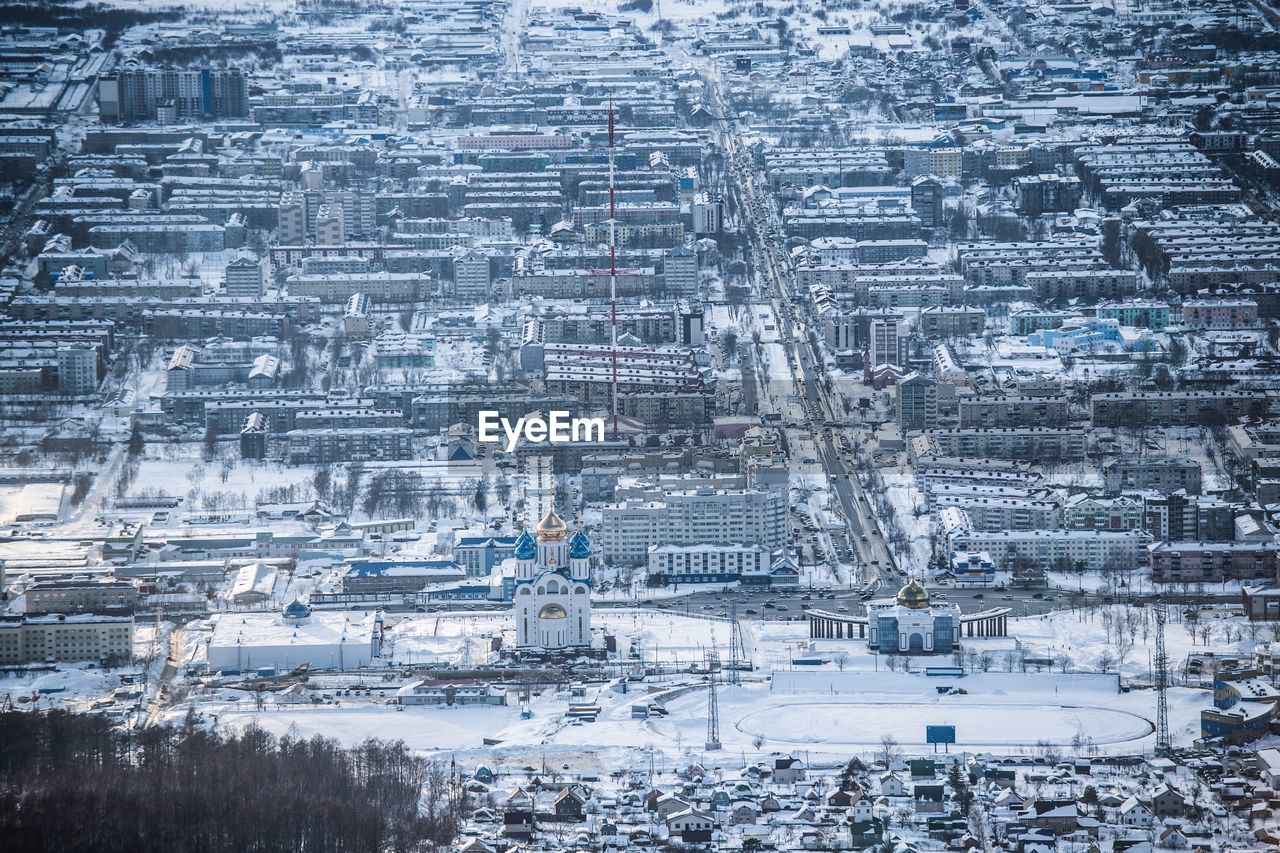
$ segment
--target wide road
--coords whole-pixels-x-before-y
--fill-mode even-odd
[[[820,452],[820,459],[848,527],[850,544],[858,558],[862,588],[873,591],[901,580],[892,555],[871,512],[856,476],[836,445],[835,432],[825,425],[846,423],[841,407],[833,403],[822,379],[825,372],[821,354],[817,352],[799,320],[800,312],[792,284],[792,271],[782,243],[781,223],[768,189],[759,185],[755,168],[741,146],[736,120],[732,119],[719,93],[719,82],[713,69],[704,69],[704,77],[719,120],[721,142],[727,154],[729,190],[744,221],[759,278],[778,318],[781,344],[785,349],[794,387],[799,389],[810,433]]]

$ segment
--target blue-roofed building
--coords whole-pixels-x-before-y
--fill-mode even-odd
[[[1268,733],[1280,701],[1280,692],[1252,669],[1219,671],[1215,677],[1213,707],[1201,711],[1201,737],[1206,738],[1222,738],[1229,743],[1242,743],[1258,739]]]
[[[500,581],[496,583],[487,578],[478,578],[460,582],[435,585],[421,596],[426,602],[461,601],[492,602],[511,600],[507,586],[512,585]]]
[[[984,551],[974,552],[954,550],[950,552],[949,563],[956,587],[989,587],[995,584],[995,565],[988,553]]]
[[[343,593],[369,593],[374,592],[417,593],[429,585],[460,582],[466,578],[466,571],[453,560],[352,560],[343,580]]]
[[[466,572],[469,577],[481,577],[490,575],[494,568],[504,560],[514,557],[518,537],[496,536],[461,536],[454,546],[453,558]]]

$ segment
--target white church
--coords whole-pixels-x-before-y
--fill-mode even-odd
[[[516,565],[514,603],[518,649],[555,651],[589,647],[591,643],[591,580],[589,563],[590,545],[588,537],[580,530],[570,537],[566,526],[551,507],[537,526],[536,538],[524,530],[517,540],[514,554]]]

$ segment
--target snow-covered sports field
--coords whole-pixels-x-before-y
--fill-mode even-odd
[[[954,696],[939,704],[855,700],[798,702],[767,708],[745,715],[737,721],[734,728],[748,735],[766,737],[776,744],[866,747],[877,744],[886,735],[905,745],[924,744],[926,725],[955,725],[959,748],[979,748],[1033,746],[1042,741],[1067,745],[1075,736],[1090,736],[1097,745],[1124,743],[1146,736],[1154,730],[1148,719],[1128,711],[1092,707],[1014,703],[994,704],[989,701],[965,702],[966,697]]]
[[[777,671],[770,680],[718,687],[722,752],[704,756],[713,763],[778,752],[804,752],[812,761],[838,762],[853,754],[874,755],[886,735],[905,748],[924,749],[926,725],[955,725],[958,750],[1021,754],[1045,744],[1066,747],[1076,744],[1105,753],[1133,753],[1152,748],[1154,705],[1150,691],[1119,692],[1114,676],[1004,673],[976,674],[962,678],[967,694],[938,694],[935,679],[908,673],[854,673]],[[665,689],[621,691],[601,686],[579,701],[601,706],[595,722],[575,722],[565,716],[570,699],[566,692],[549,690],[530,701],[532,717],[522,720],[519,707],[409,708],[399,711],[376,700],[350,700],[340,707],[270,707],[257,711],[246,701],[217,708],[220,724],[238,727],[254,720],[273,733],[322,734],[357,743],[369,736],[403,738],[412,748],[432,752],[499,756],[510,763],[537,763],[547,756],[586,758],[607,767],[623,753],[646,751],[674,760],[685,753],[701,754],[707,731],[707,689],[702,677],[692,676]],[[1178,687],[1170,693],[1170,717],[1176,740],[1184,742],[1198,732],[1197,715],[1206,693]],[[670,715],[633,719],[631,705],[651,701],[663,703]]]
[[[853,754],[874,754],[887,735],[906,748],[924,749],[927,725],[955,725],[958,750],[1004,753],[1028,753],[1044,743],[1115,753],[1134,753],[1153,748],[1154,692],[1137,688],[1122,693],[1120,676],[1096,672],[998,671],[926,675],[920,661],[912,672],[876,670],[876,660],[858,643],[821,642],[817,653],[845,652],[840,663],[796,665],[792,660],[816,655],[804,622],[749,622],[744,625],[745,657],[756,665],[739,686],[728,684],[728,673],[721,673],[718,691],[722,752],[705,758],[713,763],[779,751],[803,752],[813,761],[838,762]],[[384,698],[344,697],[341,705],[255,707],[251,696],[204,698],[194,704],[233,728],[255,720],[273,733],[324,734],[352,743],[370,736],[400,738],[422,752],[496,755],[507,761],[539,764],[548,755],[563,763],[585,756],[607,768],[623,753],[638,750],[672,758],[701,752],[707,735],[707,689],[704,675],[687,673],[622,686],[615,680],[585,686],[586,696],[573,698],[566,688],[539,687],[529,702],[531,717],[522,719],[514,691],[505,707],[395,708]],[[728,627],[721,621],[628,609],[600,610],[597,620],[619,638],[620,655],[669,665],[702,661],[705,651],[727,641]],[[484,653],[488,638],[506,627],[503,613],[457,614],[404,617],[389,632],[388,646],[398,664],[427,661],[474,662]],[[1199,711],[1211,700],[1208,691],[1179,686],[1169,692],[1170,724],[1175,743],[1190,743],[1199,733]],[[1029,620],[1030,628],[1045,632],[1044,646],[1066,647],[1067,633],[1081,655],[1098,645],[1085,636],[1091,624],[1065,612],[1049,620]],[[595,722],[575,722],[565,716],[571,701],[602,708]],[[670,714],[635,720],[631,705],[653,701],[663,704]],[[1048,626],[1065,631],[1062,638],[1048,634]],[[175,705],[172,715],[185,713],[184,705]]]

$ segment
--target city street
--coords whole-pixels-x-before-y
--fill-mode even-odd
[[[780,325],[780,340],[787,353],[795,387],[800,390],[810,436],[818,447],[823,465],[843,516],[849,526],[849,541],[856,553],[863,589],[876,590],[882,586],[881,573],[895,567],[896,563],[869,509],[860,484],[845,466],[835,445],[834,434],[824,432],[826,422],[844,422],[841,408],[833,403],[821,380],[823,368],[797,319],[799,310],[790,285],[791,272],[777,238],[781,231],[776,212],[756,183],[756,175],[739,146],[737,125],[726,117],[728,113],[719,93],[719,81],[707,72],[708,90],[716,100],[720,119],[721,139],[725,147],[730,165],[730,189],[737,201],[737,209],[747,217],[747,231],[761,276],[760,280]]]

